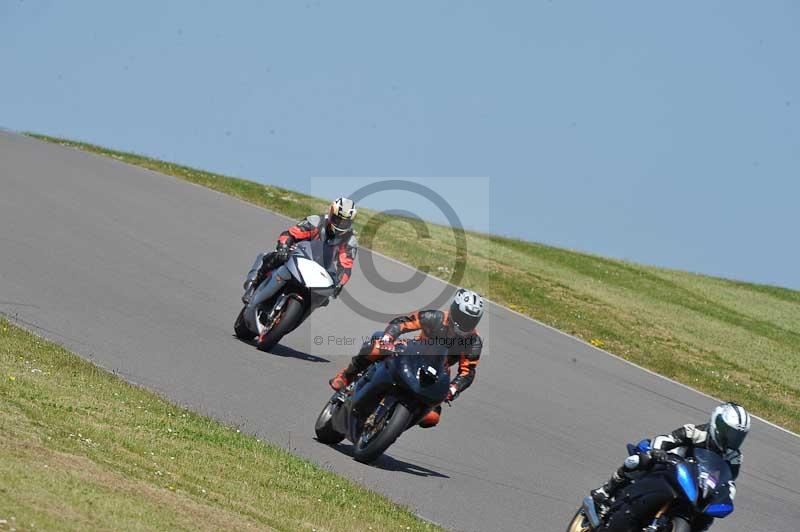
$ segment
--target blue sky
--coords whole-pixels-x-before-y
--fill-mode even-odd
[[[131,2],[11,0],[0,2],[0,126],[68,136],[306,191],[337,190],[336,181],[320,183],[319,176],[417,176],[447,197],[468,227],[647,263],[800,288],[798,201],[800,190],[800,7],[797,2],[457,2]],[[489,178],[490,188],[479,193],[459,176]],[[375,198],[372,206],[392,208],[392,198]],[[411,210],[436,219],[432,209],[418,204]]]

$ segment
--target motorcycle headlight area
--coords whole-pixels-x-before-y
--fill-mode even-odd
[[[436,381],[438,375],[438,371],[432,366],[424,366],[419,369],[418,377],[421,383],[431,383]]]
[[[699,474],[699,482],[702,492],[702,496],[705,500],[716,488],[718,483],[717,478],[713,475],[711,475],[707,472],[704,471]]]

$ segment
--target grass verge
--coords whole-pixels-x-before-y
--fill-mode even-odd
[[[153,393],[131,385],[59,347],[0,319],[0,529],[35,530],[72,530],[83,529],[126,530],[437,530],[406,510],[377,495],[315,465],[217,422],[173,405]]]
[[[467,233],[469,257],[461,284],[471,287],[495,301],[655,371],[710,394],[747,405],[752,411],[791,430],[800,431],[800,292],[630,263],[518,240],[476,233]],[[39,139],[85,150],[187,180],[295,218],[325,210],[327,201],[279,188],[80,142],[32,134]],[[451,229],[426,223],[427,236],[409,240],[407,234],[414,222],[404,218],[383,216],[363,209],[355,226],[362,236],[362,244],[449,281],[453,272],[456,244]]]

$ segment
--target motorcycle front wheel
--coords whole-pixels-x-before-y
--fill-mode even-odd
[[[672,532],[691,532],[691,525],[687,521],[682,518],[678,517],[674,517],[672,521]]]
[[[579,509],[573,518],[570,522],[569,526],[567,527],[566,532],[591,532],[591,527],[588,520],[584,514],[583,509]]]
[[[303,313],[303,306],[299,301],[293,298],[289,298],[281,314],[277,319],[277,322],[273,324],[272,328],[257,340],[257,349],[264,351],[268,351],[278,344],[284,335],[293,330],[301,318]]]
[[[411,417],[411,412],[402,404],[397,401],[376,428],[369,430],[363,430],[354,446],[354,460],[364,463],[370,463],[376,460],[399,436],[407,427]]]

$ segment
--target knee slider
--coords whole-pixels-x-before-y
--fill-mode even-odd
[[[432,410],[423,417],[419,423],[420,426],[424,428],[429,428],[435,426],[439,423],[440,419],[440,413],[435,410]]]

